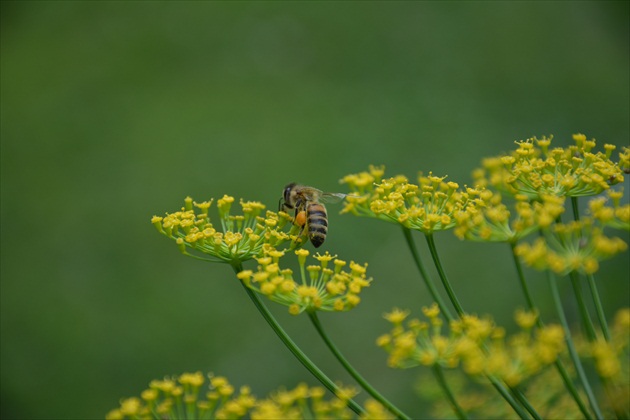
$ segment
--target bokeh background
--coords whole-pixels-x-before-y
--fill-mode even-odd
[[[138,394],[154,377],[199,370],[228,376],[234,385],[250,384],[259,397],[278,387],[315,382],[282,345],[260,317],[227,266],[206,264],[181,256],[174,244],[155,232],[150,216],[180,209],[187,194],[200,201],[227,193],[276,207],[283,185],[294,180],[329,191],[344,191],[337,181],[344,175],[365,170],[369,164],[385,164],[389,175],[433,172],[465,185],[482,158],[513,149],[515,140],[553,134],[557,145],[570,145],[571,133],[582,132],[600,142],[629,145],[629,2],[99,2],[1,2],[1,418],[100,418],[124,397]],[[430,300],[415,271],[399,228],[384,223],[337,214],[340,208],[329,207],[331,230],[325,249],[347,260],[367,262],[374,284],[364,292],[361,306],[346,314],[323,314],[320,318],[339,347],[365,376],[413,417],[427,412],[413,389],[420,371],[391,371],[373,341],[389,327],[381,315],[393,307],[411,308],[416,315]],[[522,303],[506,246],[462,243],[447,232],[437,237],[445,267],[467,311],[492,314],[509,329],[512,311]],[[321,345],[306,317],[288,316],[285,308],[269,306],[300,345],[332,378],[353,383]],[[616,308],[628,305],[628,252],[604,264],[598,276],[609,317]],[[537,272],[525,271],[548,320],[554,320],[544,279]],[[422,255],[427,256],[424,241],[416,237]]]

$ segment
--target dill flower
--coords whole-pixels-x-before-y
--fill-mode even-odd
[[[448,334],[442,334],[442,325],[437,316],[437,306],[422,309],[428,322],[417,319],[410,319],[404,326],[399,315],[401,311],[396,309],[385,317],[394,325],[390,333],[379,337],[376,343],[389,354],[388,363],[389,367],[402,368],[439,365],[448,368],[453,368],[460,365],[467,374],[473,376],[498,378],[510,386],[515,386],[539,373],[546,367],[555,362],[565,348],[564,335],[561,327],[553,324],[537,329],[531,329],[538,315],[520,310],[516,312],[516,319],[521,331],[507,338],[503,329],[499,327],[489,318],[482,318],[467,314],[461,319],[451,321]]]
[[[478,192],[474,189],[461,190],[458,184],[454,182],[446,182],[444,177],[437,177],[431,173],[427,176],[419,175],[417,184],[410,183],[407,178],[401,175],[389,178],[383,179],[384,168],[371,166],[369,171],[347,175],[339,181],[347,185],[351,193],[346,198],[346,203],[342,213],[349,213],[359,216],[371,217],[402,225],[407,228],[429,233],[436,231],[449,229],[455,226],[454,215],[459,211],[465,209],[469,202]]]
[[[329,418],[350,419],[355,417],[353,412],[348,409],[346,403],[347,400],[333,398],[329,400],[325,399],[325,390],[320,387],[309,388],[306,384],[302,383],[295,388],[290,390],[286,390],[282,389],[271,394],[267,399],[259,401],[252,411],[251,416],[252,420],[265,419],[298,419],[310,417],[320,419]]]
[[[377,339],[377,345],[385,350],[389,355],[387,362],[388,366],[395,368],[407,368],[422,365],[429,366],[437,364],[453,367],[459,362],[454,358],[455,352],[453,344],[448,337],[441,334],[441,322],[435,322],[438,318],[434,314],[437,309],[435,305],[431,307],[422,309],[429,322],[413,318],[404,323],[409,314],[407,310],[403,311],[395,307],[390,313],[386,313],[383,317],[391,323],[393,327],[389,334],[383,335]]]
[[[483,167],[473,173],[478,187],[493,186],[512,195],[523,194],[532,199],[540,199],[546,195],[573,197],[595,195],[624,180],[623,173],[626,163],[621,154],[619,164],[609,160],[615,145],[604,145],[605,152],[593,152],[596,145],[595,140],[588,140],[584,134],[574,134],[575,145],[565,148],[550,148],[552,137],[534,138],[516,142],[518,148],[506,156],[487,158],[482,163]]]
[[[607,192],[607,197],[597,197],[589,201],[588,206],[588,210],[590,215],[605,227],[610,227],[618,229],[630,230],[630,204],[621,204],[620,202],[623,195],[623,190],[621,189],[617,191],[609,190]],[[608,204],[612,201],[612,206]]]
[[[271,247],[276,247],[293,240],[292,246],[300,242],[296,235],[299,228],[290,224],[288,232],[282,231],[291,219],[285,212],[276,213],[266,210],[263,204],[258,202],[240,200],[241,214],[231,214],[231,209],[235,198],[225,195],[217,201],[219,221],[213,224],[208,213],[214,199],[199,203],[188,197],[184,200],[185,204],[180,211],[169,213],[162,217],[153,216],[152,223],[160,233],[174,240],[183,254],[215,262],[239,263],[263,255],[264,251]]]
[[[488,189],[477,190],[476,197],[462,210],[457,211],[454,216],[457,226],[454,230],[455,235],[461,239],[476,241],[503,242],[513,243],[541,228],[549,227],[565,210],[563,197],[543,195],[540,201],[532,201],[522,194],[518,194],[510,207],[503,202],[501,194]]]
[[[630,393],[630,308],[625,307],[618,310],[615,315],[610,331],[610,338],[607,342],[601,337],[591,340],[582,334],[576,334],[574,340],[580,356],[591,359],[596,372],[606,385],[608,407],[601,407],[608,410],[604,414],[604,418],[612,418],[616,417],[615,413],[622,413],[630,411],[630,401],[628,397]]]
[[[583,418],[583,414],[579,410],[572,397],[567,393],[561,378],[554,369],[544,369],[537,375],[519,386],[531,404],[543,419],[574,419]],[[464,373],[457,370],[445,372],[457,401],[470,418],[504,419],[514,417],[514,411],[504,399],[496,398],[496,390],[490,387],[480,387],[475,383],[471,384],[464,375]],[[452,407],[439,391],[433,384],[432,377],[428,372],[421,376],[417,386],[418,390],[425,399],[432,403],[431,418],[452,418]],[[612,413],[604,418],[615,418],[614,414]]]
[[[630,148],[628,147],[623,147],[621,152],[619,152],[619,160],[618,165],[623,172],[626,173],[630,173]]]
[[[376,419],[391,420],[396,418],[395,416],[383,407],[383,405],[376,401],[368,398],[364,404],[365,413],[359,417],[364,420]]]
[[[543,230],[544,237],[539,237],[532,243],[521,243],[515,247],[516,254],[521,257],[523,262],[527,265],[538,270],[550,270],[561,275],[567,274],[573,271],[588,274],[594,274],[599,268],[599,262],[610,258],[627,249],[627,244],[620,237],[609,237],[605,235],[597,219],[585,217],[580,220],[562,224],[556,224],[547,229]]]
[[[305,311],[347,311],[358,305],[360,301],[359,295],[363,288],[368,287],[372,280],[366,277],[366,270],[367,264],[363,265],[353,262],[348,263],[326,252],[323,256],[318,253],[312,257],[319,263],[311,265],[306,265],[306,259],[309,255],[309,251],[302,249],[294,251],[298,258],[300,272],[297,281],[292,270],[281,268],[279,260],[285,255],[285,251],[272,251],[257,260],[259,264],[256,270],[244,270],[236,275],[241,280],[251,289],[266,296],[273,301],[287,306],[290,313],[296,315]]]
[[[611,380],[617,385],[630,389],[629,367],[630,337],[630,308],[623,308],[618,311],[614,318],[614,322],[611,328],[611,336],[610,341],[606,341],[600,338],[594,341],[588,340],[582,337],[580,345],[581,352],[584,356],[593,358],[596,370],[600,377]]]
[[[207,380],[201,372],[183,374],[178,377],[168,377],[163,380],[151,381],[149,388],[141,393],[141,397],[132,397],[121,400],[119,407],[109,412],[105,418],[109,420],[142,418],[161,420],[210,418],[215,419],[302,419],[306,418],[323,419],[353,419],[358,417],[347,407],[347,402],[357,394],[355,388],[340,386],[338,395],[328,397],[323,387],[310,387],[303,383],[290,390],[282,389],[271,393],[265,399],[256,399],[248,386],[243,386],[237,391],[225,377],[209,374],[207,378],[208,386],[203,386]],[[365,414],[359,418],[393,419],[392,415],[378,402],[368,399],[365,404]]]
[[[184,373],[178,377],[167,377],[162,380],[151,381],[148,389],[142,392],[140,398],[134,397],[121,400],[120,407],[109,412],[106,416],[107,420],[144,418],[155,419],[188,419],[211,418],[223,419],[232,418],[243,418],[256,403],[256,398],[252,396],[249,387],[241,387],[237,393],[226,378],[209,375],[209,384],[207,388],[201,387],[207,380],[201,372],[194,373]]]

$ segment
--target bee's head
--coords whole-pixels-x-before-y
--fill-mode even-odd
[[[284,211],[288,209],[292,209],[294,207],[291,202],[292,202],[291,197],[291,192],[295,186],[296,185],[298,185],[294,182],[292,182],[284,187],[283,194],[279,201],[279,212],[280,210]]]
[[[291,209],[293,206],[291,194],[294,188],[297,184],[294,182],[291,183],[285,186],[283,193],[283,197],[285,204],[286,205],[290,206]]]

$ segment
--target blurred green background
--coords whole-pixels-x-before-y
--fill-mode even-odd
[[[554,133],[554,144],[567,145],[575,131],[620,146],[629,144],[629,2],[5,2],[1,2],[1,418],[100,418],[124,396],[138,395],[151,379],[188,371],[211,371],[228,377],[236,387],[248,383],[259,397],[281,386],[294,387],[300,380],[315,383],[263,322],[227,266],[206,264],[181,256],[174,244],[155,232],[150,216],[180,209],[187,194],[200,201],[227,193],[276,207],[283,185],[294,180],[329,191],[344,191],[337,181],[344,175],[365,170],[368,164],[385,164],[390,175],[432,171],[465,185],[482,158],[513,149],[515,140]],[[346,260],[367,261],[374,284],[363,292],[361,305],[352,312],[320,316],[338,346],[365,376],[413,417],[426,412],[412,389],[419,371],[391,371],[373,341],[389,327],[381,315],[395,306],[418,309],[431,302],[415,271],[401,233],[394,225],[337,214],[340,208],[329,207],[331,230],[324,248]],[[447,232],[436,237],[447,271],[464,306],[470,312],[491,313],[509,328],[513,310],[522,303],[506,246],[462,243]],[[284,326],[333,379],[353,383],[321,345],[306,317],[290,317],[284,308],[269,304]],[[598,276],[609,315],[628,303],[628,252],[604,264]],[[526,270],[540,304],[549,304],[547,288],[541,274]],[[422,253],[427,256],[425,243],[416,237]],[[544,316],[553,321],[553,312],[544,308]]]

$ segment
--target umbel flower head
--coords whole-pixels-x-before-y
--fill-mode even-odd
[[[610,258],[627,249],[627,244],[620,237],[609,237],[605,235],[599,220],[591,217],[585,217],[580,220],[564,224],[560,223],[553,225],[543,231],[543,236],[536,239],[532,244],[524,242],[516,246],[515,251],[526,265],[538,270],[545,270],[549,269],[558,274],[563,275],[574,271],[586,274],[594,274],[599,268],[599,262]]]
[[[338,395],[326,399],[326,391],[320,387],[310,387],[303,383],[290,390],[282,389],[272,393],[266,399],[256,399],[248,386],[244,386],[237,392],[225,377],[208,375],[208,386],[204,387],[206,379],[201,372],[183,374],[178,377],[152,381],[148,389],[142,392],[140,397],[132,397],[121,400],[119,407],[109,412],[105,418],[109,420],[143,418],[161,420],[188,419],[250,419],[254,420],[271,419],[301,419],[305,418],[324,419],[351,419],[356,417],[347,406],[348,401],[358,393],[353,388],[340,386]],[[367,400],[365,404],[365,418],[389,419],[393,418],[382,405],[372,400]]]
[[[109,412],[106,417],[108,420],[145,418],[152,419],[189,419],[212,418],[222,419],[235,418],[242,418],[256,405],[256,399],[251,393],[249,387],[243,386],[238,393],[225,377],[209,375],[209,386],[204,389],[205,377],[201,372],[183,374],[178,377],[168,377],[162,380],[155,380],[150,383],[149,388],[142,392],[140,398],[134,397],[121,400],[120,407]]]
[[[459,185],[454,182],[446,182],[444,177],[437,177],[430,172],[428,176],[419,175],[417,184],[409,183],[406,177],[399,175],[391,178],[383,179],[384,167],[370,166],[369,171],[348,175],[341,179],[341,183],[347,184],[351,193],[346,198],[346,204],[341,213],[349,213],[359,216],[371,217],[399,224],[407,228],[429,233],[434,231],[450,229],[455,226],[454,215],[458,212],[464,210],[471,200],[478,192],[473,189],[460,190]]]
[[[630,308],[625,307],[618,310],[610,329],[610,337],[608,341],[599,336],[596,340],[590,340],[583,335],[576,335],[576,345],[581,356],[591,359],[598,375],[608,383],[608,400],[613,412],[621,413],[630,411],[630,401],[628,397],[630,393]],[[609,416],[604,413],[604,417],[609,418],[616,417],[612,412]]]
[[[289,223],[287,233],[283,229],[291,219],[285,212],[279,214],[265,210],[265,206],[260,202],[240,200],[241,214],[231,214],[231,208],[234,201],[233,197],[225,195],[218,202],[219,224],[213,224],[208,213],[209,209],[213,203],[213,199],[199,203],[188,197],[184,200],[185,204],[180,211],[168,213],[163,217],[154,216],[151,221],[158,231],[176,242],[182,253],[198,258],[203,254],[206,260],[217,262],[238,263],[261,256],[266,249],[277,247],[291,240],[291,247],[300,241],[296,234],[300,228]]]
[[[257,259],[259,264],[256,270],[245,270],[238,273],[237,277],[241,280],[251,289],[266,296],[273,301],[287,306],[290,313],[296,315],[304,311],[348,311],[360,303],[359,295],[362,289],[370,285],[371,279],[366,277],[367,264],[363,265],[353,262],[349,264],[345,261],[338,259],[327,252],[323,255],[317,254],[312,257],[319,263],[311,265],[305,265],[309,252],[304,249],[299,249],[294,252],[298,257],[300,272],[297,281],[291,269],[282,268],[279,261],[286,253],[282,251],[272,250],[266,256]]]
[[[449,368],[454,368],[461,364],[467,374],[473,376],[490,376],[501,380],[511,386],[515,386],[537,374],[545,367],[554,362],[564,349],[564,339],[562,327],[551,324],[534,331],[533,327],[537,318],[537,314],[523,311],[517,311],[515,318],[522,331],[506,339],[504,328],[496,326],[490,318],[480,318],[474,315],[466,315],[460,319],[451,321],[449,334],[442,334],[442,323],[437,305],[431,307],[422,309],[426,320],[412,319],[406,322],[409,312],[396,309],[384,316],[393,326],[391,332],[378,338],[377,344],[389,353],[388,365],[397,368],[406,368],[423,365],[428,366],[439,365]]]
[[[484,159],[482,168],[473,173],[477,186],[486,187],[490,185],[514,195],[523,194],[532,199],[538,199],[548,195],[571,197],[597,195],[611,186],[623,181],[623,171],[627,163],[627,147],[621,155],[618,163],[609,160],[615,145],[604,144],[604,152],[594,152],[596,140],[588,140],[584,134],[574,134],[575,145],[565,148],[550,148],[552,137],[534,138],[517,142],[518,148],[508,155]]]
[[[630,204],[621,204],[620,202],[623,195],[623,190],[613,191],[612,189],[607,191],[608,197],[598,197],[589,201],[589,214],[603,226],[626,230],[630,230]],[[608,204],[612,201],[612,206]]]
[[[542,419],[580,419],[584,417],[572,396],[567,392],[562,378],[555,369],[544,369],[539,374],[518,386]],[[477,383],[473,383],[467,379],[463,372],[456,370],[449,370],[445,375],[462,410],[472,419],[505,419],[514,418],[514,410],[504,399],[496,398],[496,390],[492,387],[479,387]],[[427,371],[419,377],[417,389],[424,399],[433,403],[429,416],[433,418],[451,418],[453,409],[442,393],[435,389],[433,376]],[[624,410],[608,410],[603,413],[603,418],[615,418],[615,412],[620,413]],[[619,394],[620,401],[626,401],[628,396],[627,389],[625,394]]]
[[[466,208],[455,213],[454,217],[458,226],[454,230],[455,235],[462,239],[477,241],[500,242],[509,242],[514,243],[522,238],[539,229],[549,227],[564,211],[564,197],[543,195],[541,201],[532,201],[522,194],[518,194],[515,201],[508,207],[502,200],[501,194],[488,189],[479,190],[476,198]]]
[[[259,402],[251,412],[251,420],[276,419],[303,419],[307,418],[322,419],[352,419],[357,417],[347,407],[348,400],[354,397],[358,392],[352,387],[340,387],[337,397],[329,400],[325,398],[325,390],[319,386],[310,388],[305,384],[299,384],[296,388],[289,390],[282,389],[272,393],[268,398]],[[366,419],[390,419],[394,418],[381,404],[373,400],[367,400],[365,404],[365,413],[359,418]]]

